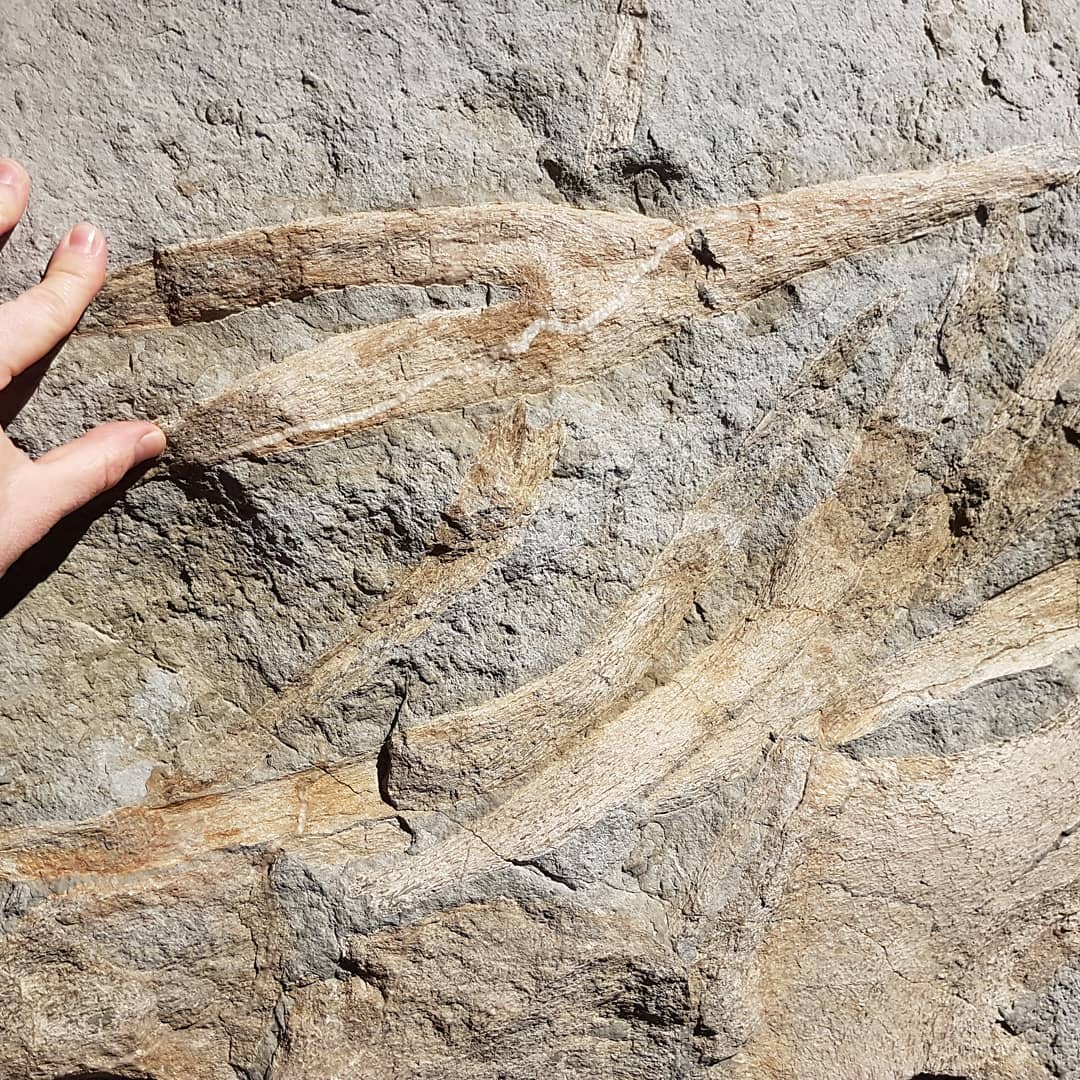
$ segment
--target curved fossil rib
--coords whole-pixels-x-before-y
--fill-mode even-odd
[[[917,171],[898,172],[803,188],[734,206],[698,211],[688,226],[702,262],[719,272],[708,281],[711,304],[726,310],[808,271],[877,246],[907,241],[974,212],[978,207],[1028,195],[1077,178],[1080,148],[1040,145],[1012,149],[974,160]]]
[[[1080,646],[1080,562],[1064,563],[992,599],[964,622],[903,654],[876,672],[867,682],[852,688],[821,709],[821,733],[829,743],[838,744],[850,741],[879,727],[890,712],[918,703],[929,694],[949,696],[981,682],[1046,665],[1070,649]]]
[[[1036,193],[1080,175],[1080,149],[1033,146],[919,172],[900,172],[805,188],[734,206],[699,210],[680,223],[623,214],[536,205],[508,205],[367,213],[336,219],[245,232],[159,251],[152,260],[112,276],[92,314],[90,326],[121,332],[219,318],[245,308],[352,284],[483,281],[517,288],[517,298],[479,312],[451,312],[394,322],[337,337],[253,374],[183,417],[172,434],[174,459],[205,464],[244,454],[261,456],[328,439],[401,417],[544,390],[589,377],[659,343],[686,317],[732,309],[801,274],[873,247],[908,240],[993,202]]]
[[[245,309],[352,285],[389,284],[431,285],[480,281],[510,286],[559,287],[563,263],[593,264],[595,290],[611,286],[622,263],[644,260],[674,227],[671,222],[627,214],[580,210],[543,204],[494,204],[489,205],[364,212],[339,217],[243,231],[158,250],[152,259],[112,274],[88,315],[90,328],[127,332],[219,319]]]
[[[0,876],[50,881],[70,877],[137,873],[173,865],[215,851],[269,842],[289,846],[337,835],[359,853],[402,847],[400,830],[388,824],[389,811],[379,796],[373,760],[315,767],[226,793],[187,798],[158,807],[130,806],[91,821],[58,828],[36,827],[0,830]]]
[[[454,712],[413,728],[396,731],[387,743],[388,758],[387,791],[394,804],[412,809],[440,807],[457,800],[490,792],[556,754],[562,745],[575,738],[597,713],[612,709],[626,697],[652,664],[656,649],[669,639],[683,619],[703,576],[730,550],[724,540],[727,522],[719,518],[671,545],[635,594],[613,615],[598,638],[579,657],[507,695],[478,707]]]
[[[494,562],[514,547],[520,538],[520,526],[535,507],[540,486],[549,477],[564,434],[559,421],[537,429],[529,426],[524,405],[520,402],[493,425],[452,501],[443,512],[443,520],[426,555],[397,581],[388,594],[363,616],[355,632],[322,655],[304,679],[268,701],[253,718],[255,726],[273,728],[282,735],[290,722],[314,715],[332,696],[343,695],[364,681],[391,645],[407,645],[426,631],[435,617],[458,597],[477,584]]]

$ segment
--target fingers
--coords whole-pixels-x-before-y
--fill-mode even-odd
[[[19,163],[6,158],[0,158],[0,239],[6,236],[16,225],[25,211],[29,197],[30,184],[28,175]]]
[[[21,554],[44,536],[62,518],[116,485],[131,468],[161,453],[165,445],[165,436],[154,424],[138,421],[108,423],[69,443],[48,452],[33,462],[26,458],[21,465],[11,470],[0,486],[0,575]]]
[[[0,430],[0,575],[62,518],[116,485],[131,468],[162,452],[166,437],[156,426],[143,422],[123,422],[104,425],[32,462]],[[72,229],[54,252],[41,282],[17,298],[0,306],[0,391],[10,380],[53,350],[70,333],[104,281],[107,251],[103,233],[92,225],[83,222]],[[0,159],[0,244],[24,213],[29,196],[29,180],[23,168],[9,159]]]
[[[42,282],[15,299],[0,306],[0,391],[15,376],[48,353],[73,330],[86,307],[100,289],[105,277],[107,250],[103,233],[94,226],[84,222],[74,227],[55,250]]]
[[[82,436],[41,456],[33,463],[38,489],[50,512],[55,515],[53,523],[116,485],[131,468],[161,453],[165,445],[165,434],[153,424],[141,421],[124,421],[101,425]]]

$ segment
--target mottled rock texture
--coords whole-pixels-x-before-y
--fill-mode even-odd
[[[581,1077],[891,1080],[1080,1077],[1080,183],[1080,21],[1074,0],[821,0],[797,5],[651,0],[481,2],[7,0],[0,11],[0,151],[24,160],[37,182],[30,215],[2,257],[6,287],[27,285],[67,223],[85,215],[107,227],[118,273],[10,430],[37,451],[104,419],[152,415],[173,435],[169,459],[62,527],[0,582],[0,1077],[4,1080],[244,1080]]]

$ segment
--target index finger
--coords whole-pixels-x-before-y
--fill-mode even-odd
[[[9,234],[21,218],[26,208],[29,198],[30,184],[28,175],[19,163],[7,158],[0,158],[0,248],[1,250]]]
[[[107,249],[103,234],[96,227],[84,222],[72,229],[54,252],[42,281],[13,300],[0,304],[0,389],[4,388],[12,379],[53,349],[73,330],[87,306],[100,289],[105,278]]]

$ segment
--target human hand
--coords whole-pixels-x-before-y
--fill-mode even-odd
[[[118,483],[130,468],[162,452],[166,439],[160,429],[147,421],[126,421],[105,424],[32,460],[0,430],[0,576],[27,549],[42,538],[59,520]],[[18,297],[0,305],[0,393],[21,373],[50,352],[70,333],[105,279],[107,250],[103,233],[93,226],[83,222],[73,228],[55,250],[41,282]],[[31,186],[25,170],[15,162],[0,158],[0,248],[25,211]]]

